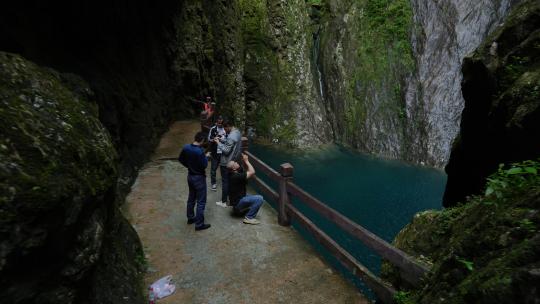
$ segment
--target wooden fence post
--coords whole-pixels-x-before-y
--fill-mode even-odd
[[[286,205],[291,203],[289,197],[287,190],[287,182],[293,178],[293,174],[294,168],[290,163],[285,163],[280,166],[280,172],[281,178],[279,182],[279,191],[278,214],[278,223],[283,226],[290,226],[290,219],[287,213]]]

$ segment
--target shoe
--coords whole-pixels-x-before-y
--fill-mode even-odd
[[[260,224],[260,220],[259,222],[256,218],[250,219],[246,217],[245,219],[244,217],[243,223],[248,224],[256,225]]]
[[[211,225],[209,224],[203,224],[203,225],[196,227],[195,228],[196,231],[199,231],[207,229],[211,227]]]
[[[221,201],[217,201],[219,202],[216,202],[216,205],[223,207],[227,207],[227,204]]]
[[[212,184],[211,189],[213,191],[217,191],[217,185],[216,184]]]
[[[195,223],[195,219],[188,219],[187,224],[191,224]]]

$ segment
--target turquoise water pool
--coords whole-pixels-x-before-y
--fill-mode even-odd
[[[397,161],[385,160],[360,153],[335,145],[314,151],[304,152],[290,152],[272,147],[251,144],[249,151],[277,170],[280,164],[288,162],[294,166],[294,182],[305,190],[344,215],[368,229],[386,241],[391,242],[399,231],[410,221],[415,213],[425,210],[442,208],[441,200],[446,182],[446,174],[440,170],[412,165]],[[379,256],[364,246],[358,241],[299,202],[292,202],[321,228],[375,274],[379,274],[381,261]],[[356,280],[313,239],[300,227],[293,222],[293,226],[314,246],[329,263],[341,271],[359,287],[364,288],[362,283]],[[258,174],[262,178],[277,190],[276,184]]]

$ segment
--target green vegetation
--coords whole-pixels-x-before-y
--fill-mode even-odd
[[[266,6],[266,1],[256,0],[239,0],[239,7],[241,14],[241,26],[244,43],[252,47],[264,46],[270,38],[268,36],[268,14]]]
[[[530,68],[531,59],[529,57],[511,56],[504,67],[503,75],[501,77],[500,90],[503,91],[507,89],[526,71]]]
[[[395,303],[398,304],[412,304],[416,303],[410,298],[410,292],[400,291],[398,291],[394,296]]]
[[[368,16],[367,24],[369,29],[369,34],[376,36],[378,40],[391,45],[398,53],[403,55],[403,59],[405,59],[407,64],[412,64],[412,62],[406,60],[412,60],[412,53],[410,43],[410,34],[412,18],[412,10],[408,1],[396,0],[369,0],[365,5],[365,15]],[[382,51],[382,49],[374,49],[374,51]]]
[[[357,64],[351,73],[352,77],[348,83],[347,98],[345,110],[350,113],[346,117],[346,131],[356,137],[358,130],[358,122],[365,121],[369,115],[389,121],[394,118],[403,125],[406,120],[406,112],[404,106],[404,92],[406,88],[401,85],[406,77],[414,70],[414,61],[410,41],[410,36],[412,25],[412,12],[409,1],[403,0],[358,0],[353,4],[357,6],[355,25],[356,31],[355,44]],[[370,108],[369,104],[379,104],[379,109],[376,113]]]
[[[511,196],[514,192],[523,190],[535,185],[540,185],[540,176],[538,173],[540,170],[540,162],[529,160],[519,163],[514,163],[508,169],[504,164],[500,164],[498,170],[487,179],[487,187],[485,193],[486,198],[483,202],[487,204],[491,204],[494,202],[500,202],[508,196]]]
[[[271,33],[271,28],[281,26],[280,30],[291,30],[298,22],[289,10],[273,12],[277,17],[270,13],[266,1],[258,0],[240,0],[239,5],[241,16],[242,35],[244,47],[244,78],[247,84],[246,95],[247,119],[256,129],[258,135],[264,139],[282,144],[289,144],[293,143],[297,135],[294,112],[295,99],[299,93],[294,84],[295,75],[293,63],[288,61],[283,53],[276,49],[277,45],[283,44],[292,49],[293,45],[287,45],[287,41],[278,41],[276,37]],[[284,13],[285,22],[278,18]],[[280,24],[271,24],[278,21]],[[283,37],[284,40],[289,37]]]
[[[323,4],[323,0],[306,0],[306,2],[308,5],[315,6],[321,6]]]
[[[135,256],[135,262],[137,266],[138,269],[146,271],[146,270],[148,267],[148,262],[144,253],[144,252],[140,251],[142,252],[137,252]]]
[[[412,222],[401,231],[395,241],[396,246],[415,256],[425,258],[432,265],[432,269],[421,288],[401,292],[400,295],[413,303],[435,303],[441,298],[446,299],[444,303],[465,303],[472,299],[495,299],[501,303],[511,303],[516,295],[524,291],[516,291],[516,285],[525,290],[535,290],[529,285],[534,284],[528,274],[538,260],[540,217],[540,160],[534,161],[529,160],[508,165],[501,165],[497,171],[489,177],[485,194],[471,197],[468,202],[459,206],[440,211],[427,211],[416,215]],[[399,286],[399,275],[396,269],[384,263],[382,272],[384,277]]]
[[[474,263],[471,261],[466,260],[458,257],[458,258],[455,259],[462,264],[467,270],[472,271],[474,270]]]

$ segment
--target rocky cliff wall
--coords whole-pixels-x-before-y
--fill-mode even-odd
[[[463,96],[465,100],[459,135],[453,146],[450,160],[446,168],[448,179],[444,202],[447,210],[421,212],[399,233],[394,242],[396,246],[431,265],[431,270],[418,288],[410,288],[400,278],[399,271],[388,264],[383,266],[383,276],[404,290],[399,295],[403,303],[537,303],[540,297],[537,287],[540,283],[538,268],[540,257],[540,211],[540,144],[537,139],[540,131],[540,3],[536,1],[525,1],[514,8],[503,25],[496,30],[463,63]]]
[[[2,286],[0,296],[3,303],[141,303],[143,294],[138,279],[142,270],[135,262],[137,256],[144,256],[134,231],[118,213],[116,201],[117,155],[110,136],[98,119],[98,112],[93,93],[83,80],[72,74],[61,74],[49,69],[39,67],[17,55],[0,52],[0,117],[5,125],[0,142],[0,282]],[[121,232],[121,238],[112,243],[109,239]]]
[[[465,58],[462,69],[463,73],[462,89],[465,100],[465,107],[462,115],[459,135],[452,149],[450,160],[446,168],[448,179],[443,202],[445,206],[453,206],[466,200],[466,196],[480,193],[484,191],[486,177],[497,170],[499,164],[527,160],[533,160],[540,157],[540,143],[537,138],[540,133],[540,35],[540,3],[529,1],[519,6],[519,9],[470,56]]]
[[[186,32],[189,27],[197,24],[200,15],[187,13],[181,19],[182,12],[191,9],[189,1],[165,1],[157,5],[144,1],[135,5],[122,1],[88,1],[76,2],[59,0],[45,3],[38,1],[27,0],[2,4],[0,23],[0,50],[20,54],[39,64],[51,67],[59,71],[77,74],[87,80],[95,94],[95,99],[98,104],[100,119],[108,130],[119,153],[120,168],[119,191],[124,194],[129,188],[138,168],[148,156],[173,117],[194,113],[190,98],[208,92],[208,85],[201,80],[206,79],[204,65],[199,65],[195,59],[181,49],[176,38]],[[184,57],[183,66],[197,65],[196,74],[201,76],[197,78],[183,70],[179,72],[172,68]]]
[[[448,161],[451,143],[457,134],[463,105],[460,83],[461,79],[460,67],[462,59],[502,22],[510,7],[519,1],[486,1],[482,2],[458,1],[437,2],[429,1],[330,1],[321,1],[323,17],[319,23],[321,40],[319,62],[325,103],[334,132],[334,140],[373,154],[441,167]]]
[[[458,132],[460,119],[464,104],[460,85],[462,77],[460,69],[463,58],[479,46],[485,37],[502,23],[510,8],[521,1],[514,0],[487,1],[468,1],[456,0],[441,2],[418,0],[411,1],[414,24],[412,35],[413,52],[417,68],[407,84],[406,98],[407,119],[412,122],[407,126],[407,133],[411,135],[406,159],[416,162],[420,161],[439,167],[444,166],[449,158],[451,145]]]
[[[199,107],[192,99],[205,95],[228,96],[237,89],[228,83],[216,85],[221,68],[229,66],[233,56],[223,57],[221,51],[229,48],[228,42],[213,39],[212,34],[224,38],[229,30],[209,21],[211,14],[232,11],[226,2],[166,1],[155,4],[145,1],[136,3],[121,1],[54,1],[46,3],[28,0],[0,4],[0,50],[21,54],[31,60],[61,72],[37,67],[31,62],[10,55],[2,62],[16,72],[2,74],[2,116],[2,121],[9,122],[19,117],[21,125],[2,132],[2,139],[19,140],[27,137],[35,140],[15,145],[19,154],[10,153],[12,146],[5,144],[4,152],[15,159],[2,158],[2,180],[1,264],[2,300],[11,303],[138,303],[144,302],[139,277],[144,256],[137,236],[117,209],[137,173],[137,169],[149,156],[161,135],[172,119],[193,115]],[[77,119],[80,115],[58,103],[77,100],[87,117],[81,118],[90,121],[95,130],[88,130],[77,121],[71,124],[73,131],[56,131],[63,123],[47,118],[59,114]],[[93,157],[91,143],[93,135],[107,137],[108,158]],[[88,136],[71,139],[62,150],[57,141],[52,142],[48,136],[60,136],[66,140],[65,133],[90,132]],[[21,109],[11,103],[26,89],[32,94]],[[108,170],[100,175],[84,177],[86,170]],[[24,77],[20,87],[11,87],[12,78]],[[50,161],[26,163],[28,159],[40,159],[47,153]],[[229,80],[238,70],[232,65],[225,76]],[[60,163],[71,164],[72,160],[80,163],[78,167],[63,168]],[[49,82],[60,90],[44,94]],[[35,100],[48,103],[41,109],[33,109]],[[87,146],[86,154],[77,153],[77,145]],[[33,175],[43,175],[43,180],[31,180]],[[36,111],[35,120],[25,120]],[[65,188],[60,187],[56,182],[66,182]],[[49,154],[59,148],[62,153]],[[236,19],[229,16],[223,22]],[[42,181],[54,186],[41,185]]]
[[[313,37],[311,31],[311,22],[308,7],[305,2],[300,0],[290,1],[275,0],[271,1],[251,0],[239,0],[242,16],[243,59],[244,67],[243,79],[246,85],[246,102],[247,124],[256,129],[257,134],[275,142],[305,147],[314,146],[331,140],[331,132],[322,100],[317,93],[317,87],[312,72],[316,70],[312,60]]]
[[[320,55],[318,59],[320,74],[316,76],[321,78],[322,94],[333,127],[334,141],[368,152],[391,158],[404,158],[403,149],[406,122],[404,98],[405,81],[414,67],[410,44],[411,10],[407,1],[322,1],[321,11],[322,17],[319,22],[320,45],[316,45],[319,49]]]

